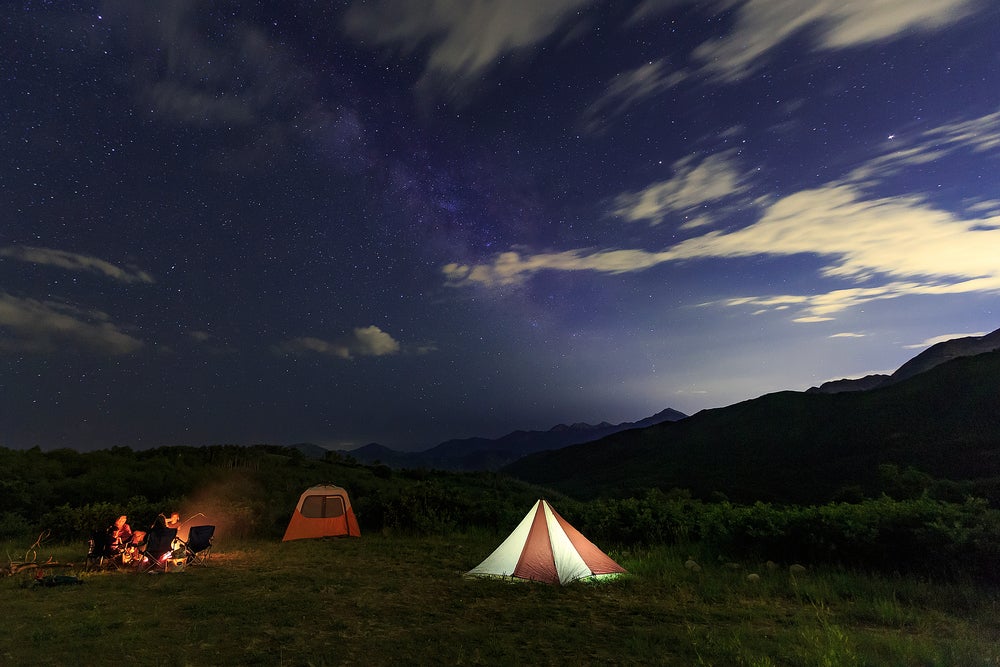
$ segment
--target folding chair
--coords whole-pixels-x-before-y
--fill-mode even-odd
[[[158,569],[162,571],[166,571],[166,562],[172,550],[172,543],[176,538],[177,528],[154,528],[148,532],[145,545],[142,554],[144,558],[140,565],[141,571],[148,572]]]
[[[187,564],[194,565],[206,565],[211,553],[215,527],[214,525],[202,525],[200,526],[192,526],[189,530],[188,539],[186,543],[187,553]]]
[[[106,567],[111,567],[118,568],[117,555],[110,532],[106,530],[92,532],[89,542],[89,548],[85,564],[85,571],[90,571],[93,569],[102,569]]]

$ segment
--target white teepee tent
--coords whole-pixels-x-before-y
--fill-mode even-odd
[[[539,500],[505,541],[488,557],[467,574],[479,576],[506,576],[563,585],[582,578],[619,574],[626,571],[567,522],[544,500]]]

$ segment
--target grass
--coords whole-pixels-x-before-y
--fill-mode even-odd
[[[691,548],[667,548],[611,553],[632,574],[615,582],[561,587],[464,578],[462,574],[477,564],[499,543],[499,536],[469,535],[416,537],[369,535],[357,539],[275,542],[218,543],[208,566],[171,574],[87,573],[79,567],[45,571],[79,576],[83,585],[39,587],[31,570],[0,579],[4,632],[0,633],[0,664],[21,665],[280,665],[494,665],[809,665],[1000,665],[1000,593],[967,583],[939,583],[834,570],[812,570],[793,578],[785,567],[770,570],[752,563],[728,567],[699,552],[700,573],[683,567]],[[43,548],[38,560],[82,561],[86,549],[78,545]],[[6,553],[23,553],[24,545],[11,543]],[[747,581],[750,571],[760,574],[760,581]]]

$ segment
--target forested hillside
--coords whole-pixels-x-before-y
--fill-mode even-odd
[[[923,480],[925,488],[935,480],[940,493],[961,495],[970,491],[1000,502],[1000,351],[952,360],[901,382],[873,390],[832,394],[793,392],[774,393],[723,408],[707,410],[677,422],[620,433],[595,442],[526,457],[505,469],[511,475],[582,497],[628,497],[649,488],[687,488],[700,498],[720,494],[733,500],[821,503],[836,499],[878,495],[893,466]]]

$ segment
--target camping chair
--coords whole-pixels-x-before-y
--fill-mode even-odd
[[[118,567],[117,556],[110,533],[106,530],[101,530],[92,532],[89,542],[89,548],[85,564],[85,571],[91,571],[91,569],[101,569],[105,567]]]
[[[145,560],[140,563],[140,568],[145,572],[157,570],[166,571],[166,560],[172,550],[172,544],[176,538],[177,528],[155,528],[148,532],[144,549],[142,553]]]
[[[187,563],[191,565],[205,565],[210,557],[214,535],[215,525],[202,525],[200,526],[192,526],[189,530],[188,539],[186,543],[187,553]]]

